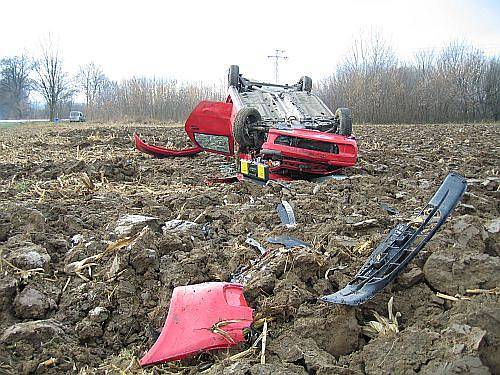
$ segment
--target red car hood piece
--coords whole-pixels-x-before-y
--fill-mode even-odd
[[[243,329],[249,327],[253,320],[253,309],[248,306],[243,294],[243,286],[239,284],[220,282],[209,282],[200,284],[178,287],[174,289],[167,318],[161,334],[153,346],[140,361],[141,366],[149,365],[182,359],[202,351],[227,348],[244,341]]]
[[[134,138],[136,149],[145,153],[150,154],[156,157],[186,156],[190,155],[194,155],[199,153],[203,151],[202,147],[197,146],[190,148],[182,150],[176,150],[168,149],[158,146],[150,145],[141,140],[138,134],[134,132]]]

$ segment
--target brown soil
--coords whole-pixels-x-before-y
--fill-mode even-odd
[[[249,182],[207,186],[204,178],[230,174],[234,163],[216,155],[202,154],[192,158],[154,159],[134,151],[131,136],[135,127],[148,139],[181,147],[187,143],[181,128],[150,125],[77,124],[33,126],[0,130],[0,373],[140,373],[137,361],[153,343],[163,324],[173,287],[209,281],[229,281],[243,266],[248,266],[237,278],[245,281],[245,296],[258,317],[270,318],[265,364],[261,366],[259,352],[233,362],[227,358],[250,345],[203,354],[189,360],[146,370],[150,373],[275,374],[500,373],[500,308],[498,290],[500,284],[498,147],[500,143],[500,125],[422,125],[356,126],[360,152],[358,166],[344,171],[350,178],[340,181],[288,183],[289,189],[276,184],[262,187]],[[336,291],[349,280],[387,231],[422,208],[450,169],[469,178],[468,190],[452,217],[400,277],[374,299],[357,308],[317,303],[317,297]],[[376,311],[386,317],[389,297],[394,296],[394,311],[400,311],[399,332],[369,339],[361,329]],[[266,236],[289,234],[314,245],[314,249],[284,249],[266,244]],[[281,226],[275,207],[283,198],[293,205],[298,224],[292,231]],[[116,223],[125,215],[145,215],[153,218],[125,229]],[[175,219],[194,221],[198,224],[178,230],[163,230],[164,222]],[[248,234],[272,250],[265,257],[244,242]],[[107,247],[126,236],[137,239],[133,242]],[[496,289],[489,293],[469,294],[468,289]],[[391,216],[380,204],[392,206],[400,214]],[[436,297],[437,292],[459,297],[456,301]],[[82,261],[109,248],[105,255]],[[375,219],[362,226],[352,225],[368,219]]]

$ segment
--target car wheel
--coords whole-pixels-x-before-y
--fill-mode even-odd
[[[257,144],[256,139],[252,133],[251,125],[256,123],[261,120],[261,116],[257,109],[250,107],[245,107],[238,111],[233,123],[233,136],[236,142],[239,146],[241,152],[246,152],[250,149],[255,149],[260,147],[261,145]]]
[[[301,91],[311,92],[312,88],[312,80],[311,78],[307,76],[303,76],[299,81]]]
[[[337,120],[339,124],[339,134],[346,136],[350,136],[352,133],[352,116],[351,112],[349,108],[338,108],[335,113],[335,117]]]
[[[228,72],[228,87],[232,86],[236,86],[234,87],[238,88],[240,87],[239,74],[239,66],[237,65],[231,65]]]

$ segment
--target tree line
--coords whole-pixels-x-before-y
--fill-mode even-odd
[[[349,53],[338,66],[333,74],[319,82],[318,93],[331,108],[350,107],[356,122],[361,123],[432,123],[455,122],[496,121],[500,120],[500,60],[498,56],[488,57],[479,49],[465,43],[454,42],[437,51],[433,50],[423,50],[416,53],[412,61],[403,61],[398,59],[392,47],[379,34],[375,33],[365,37],[361,37],[355,40]]]
[[[359,37],[353,42],[351,50],[330,75],[316,82],[314,91],[334,110],[338,107],[350,107],[356,123],[425,123],[487,121],[498,121],[500,117],[500,57],[488,57],[479,49],[465,43],[454,42],[437,51],[419,51],[409,62],[398,58],[394,50],[377,32],[365,37]],[[57,117],[66,117],[71,109],[83,109],[88,119],[99,121],[184,121],[199,100],[224,100],[225,90],[224,84],[217,85],[200,82],[180,82],[173,79],[150,77],[135,77],[119,81],[109,79],[100,65],[93,62],[80,66],[78,73],[72,78],[66,71],[58,49],[49,42],[43,45],[39,58],[35,59],[26,55],[5,57],[0,60],[0,118],[20,119],[45,116],[52,120]],[[45,100],[42,107],[37,106],[29,99],[32,92],[36,92]],[[75,103],[76,94],[84,98],[84,103]]]
[[[82,110],[88,119],[99,121],[171,121],[180,122],[185,120],[191,111],[200,100],[222,100],[224,95],[223,85],[206,84],[201,82],[180,82],[174,79],[169,79],[150,77],[135,77],[119,81],[115,81],[108,78],[100,65],[93,62],[80,66],[77,74],[72,78],[64,68],[63,61],[58,50],[49,42],[42,46],[40,57],[35,59],[25,55],[0,58],[0,119],[18,119],[48,117],[52,121],[57,118],[67,117],[71,110]],[[44,105],[40,108],[30,101],[30,94],[36,92],[44,99]],[[75,98],[78,94],[84,98],[84,103],[75,103]]]

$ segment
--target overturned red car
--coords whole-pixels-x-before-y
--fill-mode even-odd
[[[241,175],[261,180],[276,179],[305,178],[331,174],[344,167],[354,166],[357,158],[357,145],[352,133],[352,117],[349,108],[339,108],[333,113],[318,96],[311,93],[312,79],[304,75],[295,85],[283,85],[252,81],[241,76],[238,65],[231,65],[228,74],[228,96],[226,102],[203,101],[198,104],[186,121],[184,129],[195,146],[182,150],[173,150],[145,143],[138,134],[134,134],[136,148],[141,151],[158,157],[181,156],[192,155],[204,151],[230,156],[236,156],[238,160],[238,168]]]

